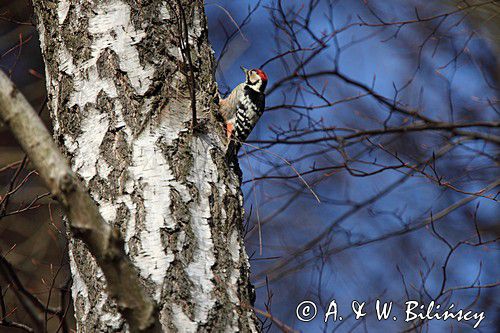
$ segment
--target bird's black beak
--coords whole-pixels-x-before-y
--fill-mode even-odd
[[[240,68],[244,71],[245,75],[247,75],[248,69],[244,68],[246,67],[240,66]]]

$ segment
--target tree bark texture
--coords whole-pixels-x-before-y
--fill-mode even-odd
[[[55,138],[71,161],[72,167],[88,187],[104,219],[123,234],[125,251],[139,271],[142,284],[157,303],[162,329],[169,332],[256,332],[255,318],[250,303],[249,266],[242,239],[242,200],[238,176],[228,166],[224,159],[222,126],[215,117],[217,113],[213,53],[208,42],[206,19],[202,0],[156,1],[138,1],[34,0],[41,45],[46,67],[46,78]],[[129,329],[106,290],[106,281],[100,268],[81,241],[70,239],[70,260],[73,282],[72,292],[79,332],[120,332]],[[193,103],[198,116],[197,126],[192,130]]]

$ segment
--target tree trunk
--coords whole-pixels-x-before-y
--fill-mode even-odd
[[[114,0],[89,2],[84,0],[38,0],[34,2],[44,59],[54,136],[71,161],[73,169],[87,185],[105,220],[122,233],[126,252],[138,269],[144,286],[157,303],[162,330],[172,332],[249,332],[257,330],[250,301],[249,266],[242,239],[242,200],[238,176],[228,166],[223,157],[222,128],[216,117],[214,66],[212,51],[208,42],[206,19],[202,0],[159,1],[155,0],[138,2]],[[82,332],[105,332],[128,331],[127,325],[117,310],[117,306],[106,292],[106,282],[100,269],[82,242],[70,238],[70,261],[73,278],[72,292],[78,328]],[[196,126],[192,128],[194,111],[198,118]]]

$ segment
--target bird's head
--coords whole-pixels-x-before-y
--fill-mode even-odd
[[[241,68],[244,72],[246,77],[246,84],[251,88],[255,90],[263,93],[264,92],[267,85],[268,79],[267,74],[266,76],[265,72],[260,69],[253,69],[249,70],[241,66]]]

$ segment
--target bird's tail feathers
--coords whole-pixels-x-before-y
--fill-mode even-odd
[[[238,158],[237,157],[238,152],[241,146],[241,143],[237,142],[233,139],[231,139],[228,144],[227,146],[226,153],[226,159],[230,162],[231,162]]]

